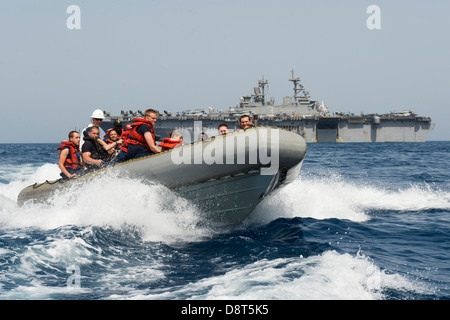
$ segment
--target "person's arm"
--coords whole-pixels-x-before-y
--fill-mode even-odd
[[[152,152],[157,153],[161,152],[161,150],[155,146],[155,143],[151,134],[152,133],[148,131],[144,133],[144,137],[149,147]]]
[[[69,153],[69,149],[67,147],[60,152],[58,165],[63,174],[67,176],[69,179],[75,176],[77,175],[75,174],[70,174],[66,168],[65,168],[64,164],[66,160]]]
[[[108,144],[103,141],[104,140],[98,139],[99,142],[103,147],[106,151],[108,151],[114,148],[123,143],[123,139],[122,138],[117,141],[109,144]]]
[[[86,164],[99,166],[104,162],[100,159],[96,160],[92,158],[91,157],[91,152],[85,152],[82,154],[85,165]]]
[[[92,141],[86,141],[82,149],[82,155],[84,163],[90,165],[94,165],[99,166],[103,163],[101,159],[96,160],[91,157],[92,151],[93,151],[95,147]]]

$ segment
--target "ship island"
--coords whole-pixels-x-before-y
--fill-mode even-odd
[[[258,86],[253,88],[253,94],[241,97],[235,107],[230,107],[226,110],[219,110],[209,107],[205,109],[191,109],[174,113],[164,110],[160,114],[154,127],[158,136],[167,137],[172,130],[185,130],[190,133],[191,137],[196,137],[196,133],[204,133],[208,138],[217,134],[217,129],[220,124],[227,124],[231,132],[239,129],[239,118],[243,115],[249,115],[254,125],[275,127],[295,132],[303,137],[307,143],[343,143],[352,142],[369,143],[392,142],[425,142],[428,134],[435,126],[430,117],[426,116],[420,116],[411,110],[401,111],[391,111],[387,113],[357,114],[345,112],[337,112],[331,113],[323,101],[312,100],[310,94],[303,86],[299,77],[295,77],[292,69],[290,81],[293,85],[293,96],[284,96],[282,104],[276,104],[274,98],[266,99],[266,89],[269,83],[263,76],[258,82]],[[121,115],[113,115],[108,111],[104,111],[105,118],[101,126],[105,131],[112,127],[115,120],[121,120],[123,126],[132,123],[133,118],[143,118],[143,110],[121,110]]]

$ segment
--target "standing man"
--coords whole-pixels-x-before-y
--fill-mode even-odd
[[[144,118],[137,118],[133,119],[132,128],[129,133],[126,142],[128,146],[125,159],[121,155],[121,160],[153,154],[161,152],[161,151],[155,144],[155,132],[153,127],[157,120],[158,112],[153,109],[147,109],[144,113]]]
[[[84,143],[84,142],[83,138],[87,136],[88,136],[88,128],[93,127],[91,126],[96,126],[100,128],[100,124],[101,125],[103,120],[105,117],[103,111],[99,109],[95,109],[97,110],[94,110],[91,116],[91,120],[92,122],[84,128],[83,129],[81,133],[81,138],[80,147],[81,149]]]

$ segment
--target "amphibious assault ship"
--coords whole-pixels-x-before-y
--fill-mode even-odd
[[[274,98],[266,99],[265,90],[269,82],[262,77],[258,82],[258,86],[254,88],[254,94],[242,97],[237,105],[224,111],[211,108],[182,111],[174,114],[165,110],[161,112],[155,126],[155,130],[160,136],[165,137],[174,129],[185,130],[191,134],[185,135],[185,141],[191,137],[195,140],[200,133],[204,133],[209,137],[216,135],[218,126],[225,123],[232,132],[239,127],[238,122],[241,115],[250,115],[254,125],[259,125],[277,127],[293,131],[302,136],[307,143],[324,142],[425,142],[428,134],[434,127],[430,117],[416,115],[413,111],[407,111],[391,112],[383,114],[359,114],[337,112],[331,114],[323,101],[312,100],[309,94],[302,85],[299,77],[295,77],[293,71],[289,81],[293,83],[293,96],[284,97],[282,104],[275,104]],[[113,126],[114,121],[121,120],[124,125],[131,123],[133,118],[143,117],[143,110],[122,111],[120,116],[114,116],[106,110],[102,127],[105,131]]]

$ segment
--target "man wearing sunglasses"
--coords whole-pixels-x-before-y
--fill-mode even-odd
[[[91,120],[92,122],[83,129],[81,135],[80,150],[85,141],[82,139],[88,135],[88,128],[95,126],[100,128],[100,124],[101,125],[103,120],[105,117],[103,111],[99,109],[95,109],[97,110],[94,110],[91,116]]]

